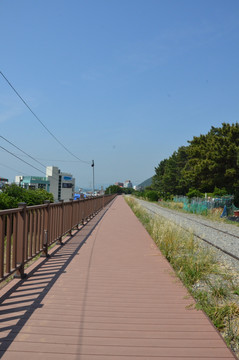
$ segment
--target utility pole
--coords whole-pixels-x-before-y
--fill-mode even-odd
[[[95,188],[94,181],[94,160],[92,160],[92,165],[91,165],[93,169],[93,194],[91,195],[94,195]]]

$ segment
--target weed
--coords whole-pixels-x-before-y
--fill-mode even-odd
[[[138,202],[132,198],[127,198],[126,201],[143,224],[165,257],[171,264],[179,278],[180,278],[196,301],[196,308],[202,310],[206,313],[213,323],[222,333],[227,343],[234,351],[239,352],[239,333],[238,329],[239,305],[232,301],[239,292],[238,282],[235,274],[231,274],[224,266],[218,263],[214,253],[207,247],[201,246],[199,241],[195,240],[193,235],[187,232],[161,217],[157,216],[154,217],[141,208]]]
[[[217,280],[212,282],[211,280],[207,279],[206,282],[209,288],[211,296],[216,299],[220,300],[221,299],[225,299],[230,297],[230,289],[228,285],[223,282],[219,280],[217,282]]]
[[[211,209],[206,209],[199,214],[202,216],[210,220],[233,225],[239,227],[239,223],[234,221],[232,221],[226,218],[221,218],[221,213],[222,215],[223,209],[221,208],[215,208]],[[179,202],[179,203],[172,201],[161,201],[157,204],[163,207],[169,208],[169,209],[178,211],[186,213],[188,213],[189,212],[184,209],[184,204]]]

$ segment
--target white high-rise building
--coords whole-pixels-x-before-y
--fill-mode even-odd
[[[61,172],[59,168],[57,167],[52,166],[48,166],[46,169],[46,176],[50,182],[50,187],[49,192],[53,194],[54,198],[54,201],[64,200],[68,200],[74,197],[75,185],[75,180],[72,175],[72,174]]]

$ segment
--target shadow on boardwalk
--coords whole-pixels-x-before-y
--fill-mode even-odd
[[[151,359],[170,360],[217,360],[231,360],[235,358],[204,313],[187,307],[194,302],[185,288],[175,276],[170,265],[162,255],[146,231],[121,196],[116,198],[101,221],[102,213],[98,215],[73,237],[48,260],[41,261],[41,263],[26,281],[18,281],[13,289],[6,294],[1,305],[1,323],[2,341],[0,353],[4,360],[77,360],[147,360]]]
[[[49,252],[50,258],[39,260],[29,268],[27,272],[27,278],[23,280],[12,280],[17,283],[12,286],[10,284],[5,287],[11,287],[6,292],[4,287],[1,291],[6,293],[0,298],[0,358],[1,358],[24,326],[36,310],[42,307],[42,301],[59,278],[65,271],[75,256],[79,254],[79,251],[103,217],[109,206],[108,206],[98,214],[89,222],[74,233],[64,241],[62,246],[57,246],[56,251],[54,248]]]

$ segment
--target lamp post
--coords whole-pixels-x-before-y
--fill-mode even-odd
[[[91,165],[93,169],[93,194],[91,195],[94,195],[95,188],[94,181],[94,160],[92,160],[92,165]]]

